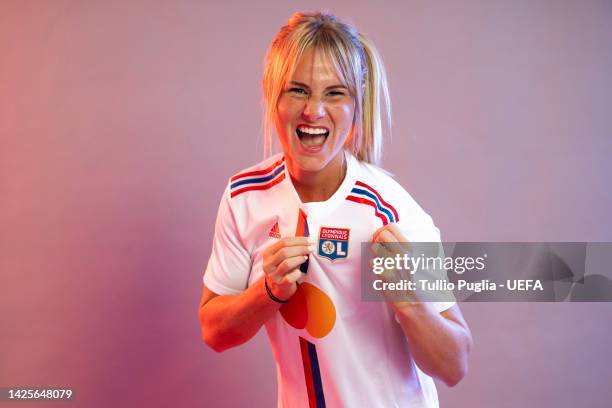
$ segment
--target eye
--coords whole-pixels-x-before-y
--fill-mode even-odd
[[[341,96],[345,95],[345,93],[341,91],[336,90],[328,92],[328,95],[333,97],[334,96]]]
[[[296,87],[293,87],[289,89],[289,92],[292,93],[299,95],[306,95],[307,93],[304,89]]]

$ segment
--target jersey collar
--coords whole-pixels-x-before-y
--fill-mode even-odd
[[[359,166],[358,161],[350,152],[344,151],[347,167],[347,171],[343,181],[337,190],[333,193],[331,197],[325,201],[303,203],[295,189],[288,170],[288,166],[285,166],[285,179],[283,183],[300,208],[310,217],[318,218],[326,215],[334,211],[338,206],[344,202],[346,198],[350,193],[358,177]]]

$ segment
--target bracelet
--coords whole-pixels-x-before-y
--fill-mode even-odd
[[[290,301],[288,300],[282,300],[273,295],[267,283],[267,279],[265,277],[264,280],[266,291],[269,297],[274,301],[278,303],[287,303]]]

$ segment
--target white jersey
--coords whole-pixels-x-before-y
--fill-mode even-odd
[[[265,325],[272,347],[277,369],[278,407],[438,407],[438,398],[433,380],[419,369],[411,356],[407,341],[389,306],[384,302],[365,302],[361,300],[361,243],[370,241],[375,230],[393,221],[410,242],[439,242],[440,236],[430,217],[397,182],[377,167],[361,162],[347,152],[347,174],[340,187],[327,201],[302,203],[292,183],[282,154],[278,154],[232,177],[222,198],[217,219],[212,253],[204,277],[204,284],[216,294],[239,294],[263,276],[262,256],[265,249],[282,237],[304,235],[317,239],[316,251],[309,256],[307,273],[299,280],[298,292]],[[445,310],[455,303],[434,303],[439,311]]]

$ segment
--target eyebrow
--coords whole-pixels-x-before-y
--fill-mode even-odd
[[[299,86],[303,87],[307,89],[309,89],[311,88],[307,85],[303,83],[296,81],[290,81],[290,84],[295,86]],[[325,90],[327,90],[337,88],[342,88],[348,90],[348,89],[345,85],[339,84],[335,85],[334,85],[326,87]]]

